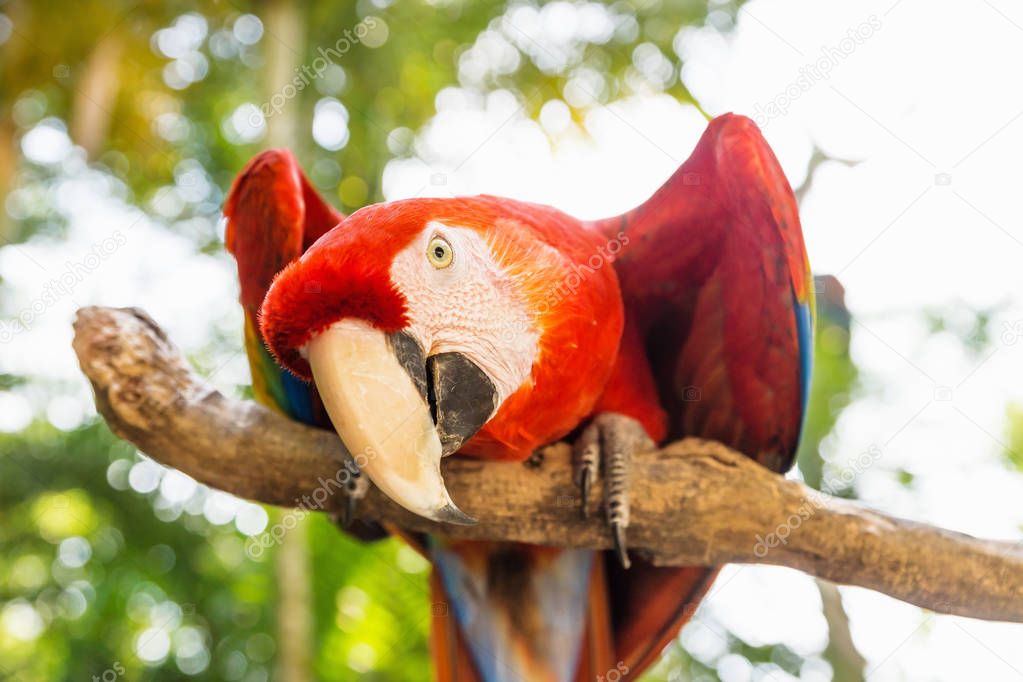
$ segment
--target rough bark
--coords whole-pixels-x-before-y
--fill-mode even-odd
[[[718,443],[689,439],[634,458],[631,479],[632,518],[628,536],[634,552],[659,565],[715,565],[734,562],[785,565],[834,582],[867,587],[935,611],[995,620],[1023,622],[1023,548],[1017,544],[986,540],[878,513],[858,504],[823,496],[792,480],[787,480]],[[195,375],[155,323],[135,309],[83,308],[76,319],[74,347],[83,370],[93,384],[98,408],[114,432],[156,459],[214,487],[269,504],[338,512],[345,501],[337,480],[345,480],[341,443],[334,433],[305,427],[254,403],[226,398]],[[437,532],[456,538],[501,540],[569,547],[610,548],[611,542],[598,508],[602,490],[593,491],[589,521],[579,518],[577,493],[571,481],[568,447],[561,444],[547,448],[540,463],[525,464],[485,462],[454,457],[445,461],[444,476],[455,503],[481,522],[471,527],[441,526],[404,511],[373,489],[358,506],[361,518],[393,523],[410,530]]]

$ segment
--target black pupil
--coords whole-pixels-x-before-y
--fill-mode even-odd
[[[442,259],[445,254],[445,250],[443,246],[437,245],[434,249],[434,254],[436,259]]]

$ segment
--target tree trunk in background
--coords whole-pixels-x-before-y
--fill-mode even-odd
[[[0,48],[0,245],[15,241],[19,237],[16,223],[8,215],[5,204],[9,192],[13,189],[14,177],[19,157],[19,152],[15,137],[17,129],[11,113],[17,95],[21,90],[15,82],[14,76],[27,56],[29,45],[27,41],[11,37]],[[4,4],[3,10],[15,26],[22,25],[30,9],[27,4],[19,0]]]
[[[15,126],[13,120],[7,117],[0,116],[0,245],[14,241],[17,237],[14,221],[10,219],[5,206],[5,201],[12,187],[18,152],[15,140]]]
[[[277,556],[278,628],[277,669],[273,679],[283,682],[307,682],[312,679],[313,613],[311,606],[311,575],[307,528],[308,518],[296,518],[296,526],[286,533]],[[264,101],[268,101],[294,78],[296,68],[300,67],[305,51],[304,18],[300,4],[282,0],[268,0],[264,6],[263,19],[265,29],[263,43],[266,55]],[[292,101],[267,119],[267,147],[285,147],[297,151],[300,139],[299,102]]]
[[[313,629],[311,602],[311,583],[307,532],[308,518],[295,515],[296,525],[283,536],[282,544],[277,556],[276,572],[278,597],[277,620],[277,668],[273,679],[282,682],[306,682],[311,680]],[[281,520],[292,512],[286,511],[280,516]]]
[[[820,579],[815,579],[822,601],[822,610],[828,625],[829,643],[823,654],[824,658],[833,666],[833,682],[863,682],[866,661],[855,646],[851,635],[848,616],[844,608],[840,592],[836,584]]]
[[[70,133],[72,140],[78,145],[84,148],[90,160],[94,160],[102,149],[106,141],[120,85],[119,63],[123,48],[123,39],[118,31],[110,31],[97,44],[84,65],[83,72],[75,89],[71,112]]]
[[[265,29],[264,42],[266,58],[265,68],[266,86],[265,96],[268,102],[272,96],[282,92],[286,84],[292,81],[305,56],[305,41],[304,18],[299,5],[290,3],[285,0],[269,0],[266,5],[264,20]],[[294,150],[299,146],[301,124],[297,115],[301,109],[298,96],[269,117],[267,142],[269,147],[288,147]]]

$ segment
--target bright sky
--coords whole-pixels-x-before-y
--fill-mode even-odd
[[[690,29],[676,43],[687,62],[683,80],[713,114],[731,111],[758,116],[793,185],[802,183],[812,144],[858,165],[824,164],[803,204],[803,222],[813,269],[840,275],[855,317],[853,353],[870,391],[847,410],[824,453],[840,469],[874,446],[881,454],[856,482],[862,501],[885,511],[988,537],[1021,538],[1023,477],[1002,465],[1005,405],[1023,397],[1023,267],[1023,210],[1018,199],[1023,182],[1023,96],[1014,67],[1023,63],[1023,7],[1005,0],[842,2],[754,0],[741,12],[735,36],[725,40],[713,30]],[[69,240],[0,248],[0,268],[13,294],[6,311],[29,307],[44,296],[44,288],[113,236],[120,243],[55,300],[3,349],[0,371],[42,374],[69,387],[59,398],[30,389],[0,398],[0,429],[17,430],[38,409],[70,428],[90,411],[91,398],[69,350],[72,310],[89,302],[147,308],[183,348],[202,349],[211,327],[238,343],[241,326],[231,265],[225,257],[196,256],[192,240],[168,232],[122,202],[110,178],[84,169],[59,127],[48,127],[23,143],[26,155],[62,163],[69,170],[53,198],[71,220]],[[643,201],[685,158],[706,123],[696,111],[662,96],[643,96],[592,110],[585,135],[567,123],[558,103],[545,107],[542,126],[524,118],[513,97],[499,92],[481,100],[453,87],[437,96],[438,114],[416,145],[423,159],[390,163],[384,176],[387,198],[484,192],[549,203],[585,219],[614,214]],[[1023,627],[932,615],[867,590],[843,589],[856,644],[869,661],[870,680],[1023,679]],[[684,634],[691,651],[712,661],[722,652],[718,622],[754,644],[782,641],[803,654],[819,652],[825,641],[819,598],[810,578],[786,569],[735,567],[726,570],[698,620]],[[927,337],[919,310],[965,306],[1005,306],[994,322],[994,346],[984,356],[971,357],[949,336]],[[247,379],[238,345],[222,357],[198,357],[217,385],[227,389]],[[789,678],[777,669],[750,670],[732,658],[718,664],[725,682]],[[898,485],[893,472],[905,469],[916,475],[912,489]],[[828,679],[818,669],[806,669],[803,679]]]

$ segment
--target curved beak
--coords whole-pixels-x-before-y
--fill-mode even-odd
[[[388,335],[359,320],[342,320],[311,339],[306,350],[313,377],[325,407],[336,431],[361,469],[383,493],[407,510],[434,521],[471,525],[476,520],[462,512],[451,499],[440,472],[440,459],[458,447],[492,415],[496,391],[490,392],[490,406],[477,398],[485,395],[487,382],[494,387],[484,373],[482,390],[478,376],[470,384],[477,389],[457,393],[467,399],[484,405],[468,412],[487,416],[465,419],[465,409],[451,409],[465,400],[451,400],[451,391],[460,381],[444,368],[460,368],[458,374],[465,377],[465,362],[482,374],[470,361],[444,361],[442,354],[426,360],[419,345],[407,334]],[[453,422],[458,432],[447,432],[437,425]]]

